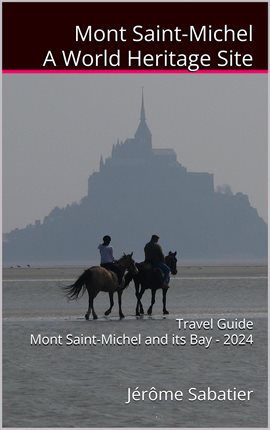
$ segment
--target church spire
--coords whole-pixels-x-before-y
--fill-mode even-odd
[[[103,169],[104,165],[104,163],[102,155],[101,154],[100,160],[100,164],[99,168],[100,166],[100,171]]]
[[[152,136],[150,131],[146,122],[145,110],[144,101],[144,96],[143,87],[142,90],[141,108],[140,115],[140,121],[137,129],[135,133],[135,142],[141,146],[148,149],[152,147]]]
[[[142,89],[142,96],[141,109],[140,120],[141,122],[145,122],[146,121],[145,110],[144,103],[144,99],[143,86]]]

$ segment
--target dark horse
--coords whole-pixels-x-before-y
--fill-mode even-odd
[[[141,301],[143,295],[146,289],[151,289],[151,304],[147,312],[150,316],[152,313],[152,308],[155,302],[156,291],[162,288],[163,309],[163,315],[169,314],[166,308],[166,298],[167,292],[169,287],[164,287],[164,282],[163,275],[160,269],[152,267],[148,262],[135,263],[138,271],[135,275],[130,272],[126,274],[125,281],[125,288],[133,279],[135,286],[135,292],[137,300],[136,312],[136,316],[141,316],[139,315],[144,314],[144,310]],[[177,252],[170,252],[165,258],[165,262],[168,266],[172,274],[175,275],[177,274],[177,260],[176,256]],[[106,312],[106,316],[111,312],[112,306]]]
[[[143,305],[142,307],[141,299],[146,289],[151,289],[151,304],[147,311],[147,315],[152,315],[152,309],[155,302],[156,291],[159,289],[162,289],[163,313],[164,315],[169,314],[166,308],[166,298],[167,292],[169,287],[164,286],[163,274],[162,274],[160,269],[149,267],[149,264],[144,262],[137,264],[138,272],[139,273],[133,276],[135,286],[137,301],[136,312],[136,316],[139,316],[140,314],[144,314]],[[173,275],[177,275],[177,260],[176,256],[177,252],[170,252],[165,258],[165,262]]]
[[[108,292],[111,298],[114,292],[118,292],[119,312],[120,318],[125,318],[121,308],[121,298],[123,290],[119,285],[118,278],[115,273],[100,266],[94,266],[84,271],[74,284],[64,287],[67,292],[67,297],[71,300],[78,299],[79,295],[82,289],[81,297],[87,289],[89,297],[89,305],[87,313],[85,315],[85,319],[88,320],[92,309],[93,319],[97,319],[98,318],[93,305],[94,299],[100,291]],[[137,276],[138,271],[132,258],[133,253],[129,254],[124,254],[117,262],[118,267],[122,270],[122,276],[127,271],[130,276]]]

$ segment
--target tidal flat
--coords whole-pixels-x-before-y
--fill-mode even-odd
[[[236,266],[230,267],[188,266],[179,268],[177,276],[172,278],[167,297],[169,315],[163,316],[161,291],[157,292],[153,315],[135,316],[135,290],[132,283],[123,293],[123,310],[126,318],[119,320],[117,298],[111,316],[105,318],[104,311],[109,307],[109,296],[101,292],[94,301],[99,320],[85,321],[84,316],[87,306],[87,294],[78,300],[68,302],[61,287],[72,283],[85,268],[79,267],[6,268],[3,272],[3,427],[131,427],[176,427],[267,427],[267,269],[263,266]],[[139,391],[183,390],[183,401],[135,401],[125,404],[128,388]],[[254,392],[249,400],[224,400],[190,401],[187,394],[192,387],[198,392],[216,391]],[[124,337],[140,337],[140,344],[87,343],[67,344],[66,339],[84,338],[107,339]],[[241,330],[221,330],[217,323],[218,320],[243,321]],[[31,334],[36,338],[39,334],[43,338],[62,338],[62,345],[53,343],[31,345]],[[194,329],[186,323],[186,330],[179,329],[177,318],[197,322]],[[150,294],[148,290],[142,300],[146,311],[150,303]],[[208,348],[202,340],[212,338]],[[250,329],[244,324],[251,320]],[[191,343],[192,336],[199,341]],[[212,323],[201,325],[204,320]],[[229,336],[225,343],[225,334]]]

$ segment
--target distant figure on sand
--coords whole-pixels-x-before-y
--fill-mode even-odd
[[[101,259],[101,261],[100,266],[108,270],[114,271],[113,272],[117,275],[119,283],[119,286],[122,282],[122,272],[121,270],[115,261],[113,254],[113,249],[111,245],[110,246],[111,241],[111,237],[109,235],[105,235],[103,238],[103,243],[101,243],[98,247],[100,253]]]
[[[170,280],[170,269],[165,263],[165,257],[162,250],[161,246],[158,244],[159,236],[155,235],[152,235],[150,242],[147,243],[144,248],[145,258],[145,262],[149,262],[155,268],[159,268],[163,274],[164,276],[164,283],[167,288]]]

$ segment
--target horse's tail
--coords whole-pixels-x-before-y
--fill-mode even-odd
[[[66,286],[62,288],[66,291],[66,296],[67,296],[69,300],[73,300],[78,299],[79,295],[82,289],[82,293],[81,295],[82,297],[86,289],[86,282],[90,282],[89,281],[91,277],[91,273],[89,269],[83,272],[83,273],[76,281],[75,283],[69,286]]]

